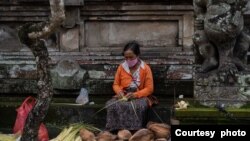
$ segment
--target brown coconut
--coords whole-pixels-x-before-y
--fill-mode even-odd
[[[127,139],[131,138],[132,135],[130,131],[128,130],[120,130],[117,135],[118,135],[118,138],[122,140],[129,140]]]
[[[80,130],[79,133],[82,140],[83,141],[96,141],[94,133],[92,133],[92,132],[88,130],[83,128],[83,129]]]
[[[180,125],[180,121],[176,119],[171,118],[170,121],[171,125]]]
[[[100,132],[97,137],[97,141],[113,141],[118,137],[114,135],[107,131],[102,131],[104,132]]]
[[[170,137],[171,131],[171,127],[169,125],[162,123],[158,123],[150,122],[147,124],[147,128],[152,131],[157,139],[160,138],[164,138],[168,139]]]
[[[147,129],[141,129],[137,131],[129,140],[130,141],[154,141],[154,136],[153,132]]]
[[[167,139],[165,138],[159,138],[154,141],[167,141]]]

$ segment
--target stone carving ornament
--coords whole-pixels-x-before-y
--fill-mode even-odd
[[[240,78],[245,74],[249,74],[249,69],[247,65],[247,54],[250,44],[250,38],[249,31],[244,26],[244,18],[243,16],[247,6],[248,0],[194,0],[195,18],[195,33],[193,38],[198,60],[202,64],[197,70],[195,78],[195,97],[205,105],[212,106],[217,103],[221,103],[229,105],[240,106],[244,103],[239,101],[246,101],[247,97],[241,95],[240,90],[243,86],[238,83]],[[211,100],[214,102],[204,102],[207,100]],[[249,87],[248,85],[243,87]],[[226,101],[228,102],[221,102]]]
[[[243,14],[246,9],[247,0],[195,0],[194,2],[196,17],[196,31],[194,37],[194,43],[198,48],[198,52],[204,60],[201,67],[198,71],[201,72],[208,72],[214,69],[219,69],[219,71],[228,74],[233,74],[248,68],[244,65],[246,62],[246,57],[250,42],[250,37],[247,32],[244,28]]]

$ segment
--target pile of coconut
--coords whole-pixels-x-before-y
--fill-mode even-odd
[[[103,131],[99,133],[95,136],[96,135],[92,132],[86,129],[81,129],[79,133],[82,140],[83,141],[166,141],[170,140],[170,135],[171,135],[170,131],[171,129],[169,125],[162,123],[149,122],[147,125],[147,128],[141,129],[137,131],[133,134],[128,130],[122,130],[118,131],[117,135],[115,135],[107,131]]]

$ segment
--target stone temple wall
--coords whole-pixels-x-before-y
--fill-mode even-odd
[[[170,97],[182,94],[189,96],[193,96],[193,68],[195,65],[195,58],[193,48],[192,36],[194,32],[194,19],[193,4],[192,0],[84,0],[65,0],[66,8],[66,21],[56,33],[46,40],[51,59],[50,60],[55,91],[58,94],[71,94],[78,93],[81,87],[87,87],[91,95],[99,95],[112,94],[112,84],[116,67],[122,60],[121,52],[124,46],[128,41],[135,40],[139,42],[142,46],[142,58],[151,66],[154,74],[155,94]],[[0,0],[0,94],[27,94],[36,93],[36,74],[35,59],[27,47],[19,43],[17,35],[17,27],[27,22],[36,22],[48,20],[50,13],[48,0]],[[249,17],[250,11],[246,13],[246,22],[250,23]]]

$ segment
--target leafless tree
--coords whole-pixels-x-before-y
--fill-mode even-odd
[[[53,96],[53,91],[50,73],[49,72],[49,54],[44,42],[47,37],[56,31],[56,30],[62,23],[65,19],[64,0],[49,0],[50,4],[51,13],[51,17],[49,21],[42,22],[38,23],[28,23],[22,26],[18,29],[18,33],[20,41],[24,44],[28,46],[31,50],[36,59],[37,69],[37,81],[38,93],[37,100],[35,105],[27,117],[26,122],[21,140],[22,141],[38,141],[38,132],[40,125],[43,121],[48,112],[49,106]]]

